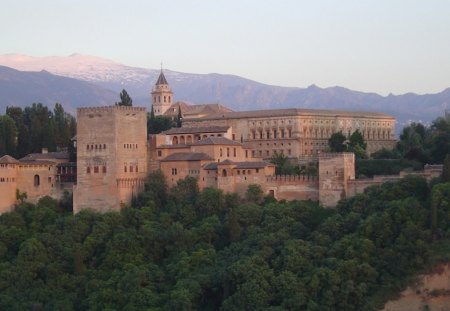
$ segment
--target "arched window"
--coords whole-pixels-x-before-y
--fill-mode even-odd
[[[172,140],[172,144],[175,145],[179,144],[178,143],[178,137],[176,136],[174,136]]]
[[[164,97],[163,100],[164,98],[164,103],[166,103],[166,96],[164,96]]]
[[[40,185],[40,179],[39,175],[35,175],[34,178],[34,186],[36,187]]]
[[[225,177],[227,176],[227,172],[226,169],[223,169],[222,172],[222,176]]]

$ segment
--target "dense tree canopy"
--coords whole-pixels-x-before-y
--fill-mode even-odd
[[[330,149],[331,152],[342,152],[346,151],[347,147],[345,143],[346,142],[346,138],[344,134],[341,132],[335,132],[337,133],[333,133],[328,141],[328,145]]]
[[[157,134],[174,127],[177,127],[178,123],[176,119],[175,121],[172,117],[166,116],[156,116],[154,115],[153,106],[151,110],[152,111],[148,114],[147,123],[147,130],[149,134]]]
[[[279,202],[254,200],[242,202],[236,195],[209,188],[199,191],[195,179],[190,178],[180,181],[173,189],[167,189],[162,172],[156,172],[149,177],[145,192],[134,199],[133,207],[124,208],[119,212],[100,214],[86,210],[72,216],[67,205],[45,197],[36,205],[24,203],[16,207],[16,211],[0,215],[0,310],[7,310],[306,310],[374,310],[381,307],[384,300],[402,288],[414,274],[441,258],[437,255],[450,236],[450,183],[434,183],[431,190],[423,178],[412,176],[397,182],[369,188],[364,193],[340,202],[336,209],[325,209],[312,202]],[[437,221],[431,221],[434,209]]]
[[[37,152],[41,152],[42,148],[48,148],[49,151],[55,151],[58,149],[67,148],[71,143],[71,139],[76,133],[76,122],[74,117],[65,112],[61,104],[56,103],[53,112],[40,103],[35,103],[23,109],[19,107],[7,107],[5,116],[0,116],[0,156],[7,154],[20,158],[30,153]],[[7,147],[1,150],[2,142]],[[6,138],[2,138],[4,134]],[[7,126],[2,126],[3,123]]]

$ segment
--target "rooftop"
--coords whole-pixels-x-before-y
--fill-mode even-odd
[[[262,161],[258,161],[252,162],[248,161],[244,162],[232,162],[228,160],[226,160],[222,162],[213,162],[209,163],[203,167],[204,169],[209,170],[217,170],[217,167],[222,164],[230,165],[231,164],[235,165],[234,169],[249,169],[264,168],[268,166],[274,166],[273,164],[268,162]]]
[[[358,117],[365,118],[369,117],[382,118],[389,118],[394,119],[394,117],[383,113],[374,112],[354,111],[332,110],[314,109],[287,108],[289,109],[280,109],[262,110],[231,112],[216,113],[197,119],[198,120],[206,120],[229,119],[252,118],[272,117],[293,116],[330,116],[353,117]]]
[[[156,85],[160,85],[165,84],[167,85],[168,83],[161,69],[161,72],[156,83]]]
[[[241,146],[241,143],[234,141],[224,137],[209,137],[195,142],[191,145],[228,145]]]
[[[0,163],[3,164],[18,164],[19,162],[19,161],[11,156],[7,155],[5,155],[0,158]]]
[[[184,134],[205,133],[224,133],[228,131],[229,127],[230,126],[206,126],[202,127],[188,127],[172,128],[163,132],[163,134],[169,134],[167,135],[174,134]]]
[[[161,160],[161,162],[178,161],[197,161],[204,160],[213,161],[214,159],[204,153],[199,153],[184,152],[180,153],[176,153],[172,154]]]
[[[28,161],[47,160],[51,159],[64,160],[68,160],[69,158],[69,153],[64,151],[65,152],[58,152],[38,153],[31,153],[20,159],[21,163],[23,161]]]

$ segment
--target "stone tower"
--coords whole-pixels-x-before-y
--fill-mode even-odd
[[[152,103],[153,111],[155,116],[162,115],[169,109],[172,103],[173,95],[172,91],[164,75],[162,69],[156,83],[151,93],[152,99]]]
[[[142,190],[147,172],[147,120],[146,109],[142,107],[112,106],[110,107],[81,108],[77,109],[77,184],[74,188],[74,214],[86,208],[102,212],[119,210],[123,204],[129,204],[133,196]]]
[[[351,179],[355,179],[355,157],[354,153],[321,153],[319,156],[319,202],[326,207],[334,207],[340,199],[347,197],[348,193],[348,185],[347,181]]]

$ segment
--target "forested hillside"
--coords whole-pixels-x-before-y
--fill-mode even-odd
[[[206,189],[199,193],[195,179],[187,178],[167,192],[163,175],[157,172],[150,176],[144,193],[133,201],[133,207],[124,208],[120,213],[101,214],[86,210],[72,216],[69,197],[60,203],[46,197],[36,205],[24,203],[17,207],[15,212],[0,215],[0,310],[321,310],[374,310],[381,307],[386,299],[394,295],[418,272],[437,262],[449,259],[450,211],[450,183],[433,182],[430,187],[423,178],[411,176],[398,182],[368,189],[365,193],[339,203],[336,209],[325,209],[312,202],[275,202],[269,198],[262,198],[254,188],[245,200],[215,189]]]

